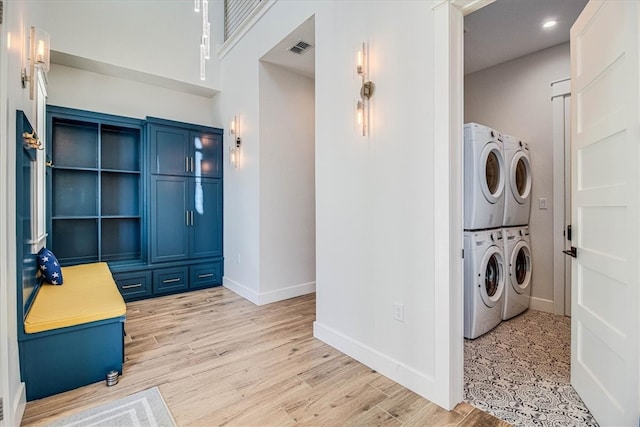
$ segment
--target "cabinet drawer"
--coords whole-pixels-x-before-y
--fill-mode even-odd
[[[190,267],[190,277],[189,288],[193,289],[214,286],[222,284],[222,262],[218,260],[218,262],[194,265]]]
[[[114,273],[113,276],[120,292],[126,301],[151,295],[151,272],[148,271],[136,272]]]
[[[155,294],[165,293],[182,290],[186,290],[188,285],[187,280],[188,276],[187,273],[188,267],[176,267],[174,268],[166,268],[153,271],[153,290]]]

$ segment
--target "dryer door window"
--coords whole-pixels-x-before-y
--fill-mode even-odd
[[[478,177],[482,191],[486,199],[491,203],[497,203],[504,191],[504,163],[500,148],[496,143],[492,142],[487,144],[482,152],[480,160],[480,176]]]
[[[484,254],[478,273],[478,286],[481,298],[486,306],[490,307],[494,307],[501,298],[504,290],[504,272],[502,250],[496,246],[490,246]]]
[[[495,194],[499,189],[500,177],[500,166],[498,158],[495,152],[491,151],[487,159],[485,170],[485,175],[488,188],[491,194]]]
[[[485,286],[486,292],[489,297],[494,297],[498,289],[500,272],[499,265],[495,254],[490,258],[485,271]]]
[[[523,293],[529,286],[531,278],[531,256],[529,246],[524,241],[520,241],[516,245],[512,253],[511,262],[511,271],[510,273],[512,286],[516,292]]]
[[[518,202],[522,204],[529,198],[531,190],[531,172],[529,160],[525,153],[522,151],[517,151],[512,160],[510,174],[510,185],[514,197]]]

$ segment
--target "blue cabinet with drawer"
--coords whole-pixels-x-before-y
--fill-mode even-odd
[[[223,268],[223,135],[222,129],[150,117],[142,120],[61,107],[47,106],[47,154],[52,161],[47,173],[49,247],[53,249],[63,265],[107,261],[122,295],[128,301],[222,284]]]
[[[223,201],[222,130],[153,118],[147,118],[147,135],[150,152],[148,168],[150,172],[149,211],[149,249],[150,261],[155,267],[186,268],[184,284],[172,286],[159,282],[155,270],[153,280],[154,293],[175,291],[181,286],[191,289],[220,285],[222,281],[223,239]]]
[[[152,286],[151,271],[132,271],[134,272],[114,273],[113,276],[115,281],[124,299],[128,301],[134,299],[138,299],[150,296],[152,293]]]
[[[190,266],[190,270],[189,289],[195,289],[220,285],[222,284],[222,261],[218,261],[216,262],[200,264]]]
[[[169,268],[154,269],[153,273],[153,286],[154,294],[170,293],[188,289],[188,267],[173,267]]]

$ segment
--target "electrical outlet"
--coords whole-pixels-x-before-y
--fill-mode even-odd
[[[395,303],[393,307],[394,309],[394,319],[400,322],[404,322],[404,308],[403,304]]]

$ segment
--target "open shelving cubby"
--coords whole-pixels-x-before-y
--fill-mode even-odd
[[[142,239],[142,171],[143,165],[142,158],[143,122],[139,120],[56,107],[48,107],[48,122],[50,138],[48,148],[52,164],[50,175],[51,194],[50,215],[50,246],[63,265],[101,261],[118,262],[144,262]]]

